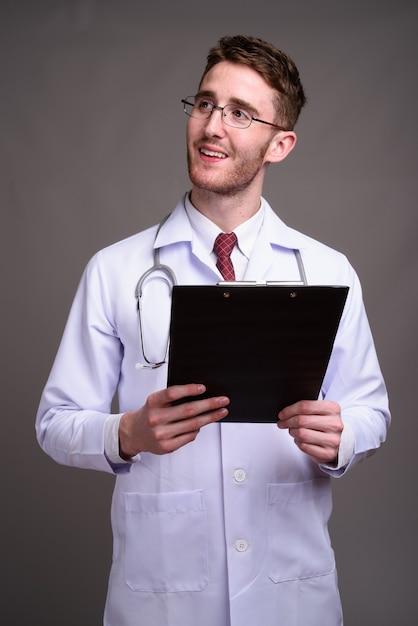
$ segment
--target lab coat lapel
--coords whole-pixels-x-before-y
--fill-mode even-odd
[[[304,247],[304,243],[301,239],[300,234],[291,229],[278,217],[265,200],[263,200],[265,211],[264,221],[259,234],[256,240],[254,248],[250,258],[245,276],[245,280],[260,280],[277,279],[277,276],[272,276],[272,271],[276,272],[277,249],[292,250]]]
[[[265,236],[264,229],[262,229],[257,239],[243,279],[248,280],[261,280],[266,279],[273,262],[273,253],[271,245],[269,241]]]
[[[193,231],[182,200],[177,205],[158,233],[154,243],[154,248],[161,248],[161,261],[167,264],[174,270],[176,275],[182,283],[196,282],[196,272],[200,273],[198,281],[203,284],[211,284],[220,280],[219,275],[212,261],[197,239],[193,237]],[[189,252],[191,246],[192,257]]]

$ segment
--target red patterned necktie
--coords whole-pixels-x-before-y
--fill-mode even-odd
[[[234,268],[230,257],[231,253],[237,242],[237,238],[234,232],[229,233],[220,233],[217,237],[214,244],[214,250],[218,257],[216,265],[223,277],[227,281],[235,281],[235,275]]]

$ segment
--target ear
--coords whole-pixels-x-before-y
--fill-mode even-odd
[[[293,131],[280,131],[275,134],[270,143],[270,145],[265,155],[265,162],[279,162],[285,159],[295,146],[296,145],[297,137]]]

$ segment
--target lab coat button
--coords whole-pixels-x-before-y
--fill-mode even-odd
[[[235,549],[239,552],[245,552],[248,548],[248,542],[244,539],[238,539],[235,543]]]
[[[246,479],[246,474],[245,470],[241,469],[237,469],[234,473],[234,479],[237,483],[241,483],[245,481]]]

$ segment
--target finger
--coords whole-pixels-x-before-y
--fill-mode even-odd
[[[334,416],[312,415],[308,416],[304,415],[300,415],[288,421],[289,428],[295,428],[308,431],[323,433],[341,433],[343,429],[343,423],[340,416]]]
[[[197,432],[201,428],[210,423],[226,417],[228,411],[226,407],[229,403],[229,398],[223,396],[198,400],[193,400],[173,405],[170,402],[161,406],[160,403],[165,399],[173,397],[170,391],[174,389],[171,387],[168,394],[156,392],[153,398],[149,398],[145,409],[146,423],[153,433],[153,439],[160,441],[168,440],[189,433]]]
[[[184,411],[179,419],[172,420],[160,425],[154,429],[155,438],[158,443],[158,453],[165,453],[171,452],[181,447],[194,440],[200,431],[200,429],[210,423],[220,420],[228,414],[228,409],[225,407],[217,408],[202,414],[193,415],[190,411],[190,407],[184,407],[187,415],[184,415]],[[177,409],[182,407],[175,407]]]
[[[295,443],[302,452],[308,455],[315,462],[319,464],[333,464],[337,461],[338,457],[339,448],[329,447],[325,447],[308,444],[299,444],[295,439]]]
[[[289,433],[294,439],[299,446],[304,445],[316,446],[326,448],[338,449],[341,439],[340,432],[326,432],[309,429],[296,429],[290,428]]]
[[[286,421],[297,415],[331,415],[340,413],[340,405],[330,400],[303,400],[295,403],[284,408],[278,415],[280,421]]]
[[[148,404],[150,408],[161,408],[186,397],[197,396],[202,394],[207,390],[204,384],[188,384],[186,385],[178,385],[169,387],[152,393],[148,398]]]
[[[191,401],[176,405],[176,406],[166,410],[170,413],[170,436],[175,436],[181,433],[196,431],[208,424],[223,418],[228,414],[228,409],[226,408],[229,403],[229,398],[222,396],[195,401]]]

